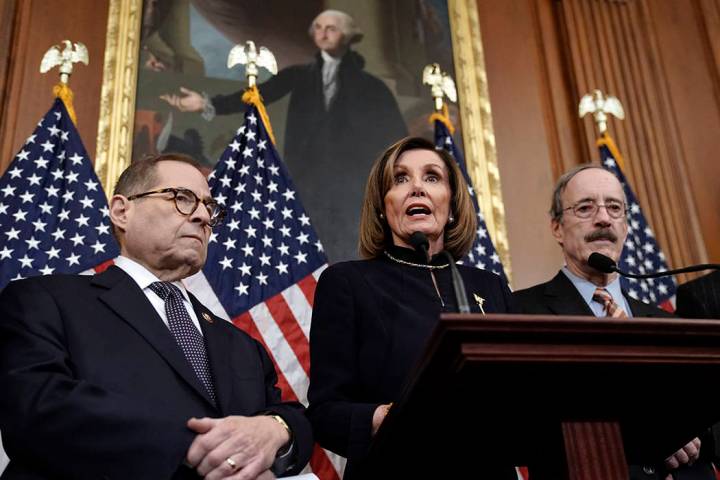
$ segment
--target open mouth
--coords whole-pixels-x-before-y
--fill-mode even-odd
[[[427,215],[431,213],[429,208],[422,206],[411,206],[406,210],[406,214],[410,216]]]

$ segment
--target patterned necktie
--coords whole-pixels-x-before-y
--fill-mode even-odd
[[[199,379],[206,389],[214,404],[216,399],[214,387],[211,376],[204,340],[202,335],[192,321],[183,303],[183,297],[179,288],[169,282],[154,282],[148,287],[164,301],[169,326],[172,333]]]
[[[628,316],[624,309],[617,304],[610,293],[605,289],[601,288],[597,288],[594,293],[592,299],[597,302],[603,305],[605,313],[610,317],[627,319]]]

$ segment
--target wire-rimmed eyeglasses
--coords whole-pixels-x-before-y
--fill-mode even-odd
[[[164,188],[133,195],[126,198],[132,200],[155,194],[172,193],[175,205],[178,212],[183,215],[192,215],[196,210],[201,202],[207,210],[209,217],[208,225],[213,228],[220,223],[225,216],[225,210],[213,199],[205,199],[201,200],[193,191],[183,188]],[[170,198],[165,199],[170,200]]]
[[[587,219],[593,217],[599,211],[600,207],[604,207],[611,218],[615,219],[619,219],[626,215],[627,209],[623,201],[609,200],[603,204],[599,204],[592,200],[584,200],[562,210],[564,211],[572,210],[576,217],[583,219]]]

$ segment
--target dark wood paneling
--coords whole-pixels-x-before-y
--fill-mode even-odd
[[[80,134],[91,157],[94,157],[96,140],[108,7],[108,2],[103,0],[56,0],[49,2],[42,0],[19,0],[16,7],[13,37],[8,49],[10,60],[6,89],[7,94],[0,125],[0,171],[4,171],[14,155],[34,128],[38,120],[46,113],[52,102],[52,88],[58,81],[57,68],[45,75],[39,74],[39,66],[43,55],[50,46],[66,39],[84,43],[89,50],[90,66],[77,65],[69,83],[75,94],[75,106]]]

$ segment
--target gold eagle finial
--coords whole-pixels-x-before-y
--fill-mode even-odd
[[[592,114],[594,119],[598,126],[601,135],[607,131],[607,115],[610,114],[621,120],[625,118],[624,110],[621,103],[616,97],[611,95],[605,96],[602,91],[595,89],[593,93],[584,95],[580,101],[578,113],[581,119],[588,114]]]
[[[40,67],[40,72],[44,74],[54,67],[59,66],[61,84],[67,84],[69,76],[73,73],[73,64],[80,62],[88,65],[89,62],[88,51],[85,45],[79,42],[74,43],[69,40],[63,40],[62,43],[66,46],[61,50],[61,45],[53,45],[43,56]]]
[[[454,103],[457,101],[457,96],[455,84],[452,78],[447,73],[443,72],[437,63],[427,65],[424,69],[422,77],[423,84],[431,86],[431,93],[435,102],[435,111],[441,111],[442,109],[444,96]]]
[[[258,49],[253,41],[248,40],[244,44],[238,44],[233,47],[229,53],[227,63],[228,69],[236,65],[245,65],[245,75],[248,80],[248,86],[253,87],[256,83],[257,78],[259,71],[258,67],[265,67],[271,74],[276,75],[278,71],[276,59],[270,50],[263,46]]]

